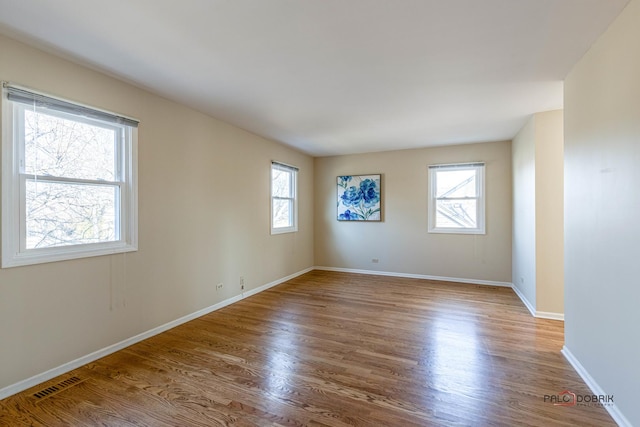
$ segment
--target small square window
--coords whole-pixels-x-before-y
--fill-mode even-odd
[[[472,163],[467,164],[433,165],[429,166],[429,196],[428,231],[435,233],[485,234],[484,164],[485,163]]]

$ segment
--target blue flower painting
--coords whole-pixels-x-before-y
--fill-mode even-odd
[[[337,201],[337,219],[341,221],[381,221],[381,206],[380,175],[350,175],[350,176],[337,176],[337,188],[338,192]]]

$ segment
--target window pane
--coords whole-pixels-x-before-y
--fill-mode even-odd
[[[84,123],[53,116],[30,110],[25,110],[25,173],[82,179],[103,180],[112,181],[116,180],[116,130],[91,125]]]
[[[437,208],[436,217],[436,222],[435,226],[439,228],[477,228],[477,200],[473,199],[471,200],[458,200],[454,201],[446,200],[437,200],[436,203]]]
[[[117,222],[116,208],[119,189],[114,186],[103,186],[72,184],[27,180],[26,185],[26,245],[27,249],[105,242],[117,240],[116,232]]]
[[[272,195],[275,197],[286,197],[288,198],[293,197],[292,192],[292,188],[291,181],[292,172],[288,171],[279,170],[274,168],[272,171]]]
[[[292,214],[293,210],[292,208],[293,202],[292,200],[287,200],[273,199],[273,228],[278,228],[289,227],[293,226]]]
[[[436,197],[477,197],[476,190],[476,171],[474,168],[469,170],[437,171],[436,174],[436,178],[437,188]]]

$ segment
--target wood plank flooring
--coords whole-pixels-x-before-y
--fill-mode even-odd
[[[354,274],[314,271],[135,345],[0,402],[0,426],[302,426],[601,426],[616,425],[602,406],[555,406],[543,398],[567,390],[580,394],[591,393],[560,353],[563,342],[563,322],[532,318],[511,289]],[[32,396],[35,392],[74,377],[67,388],[38,400]]]

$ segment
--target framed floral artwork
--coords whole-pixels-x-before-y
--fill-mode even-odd
[[[381,221],[381,186],[380,188],[381,174],[375,175],[350,175],[337,177],[337,219],[340,221]]]

